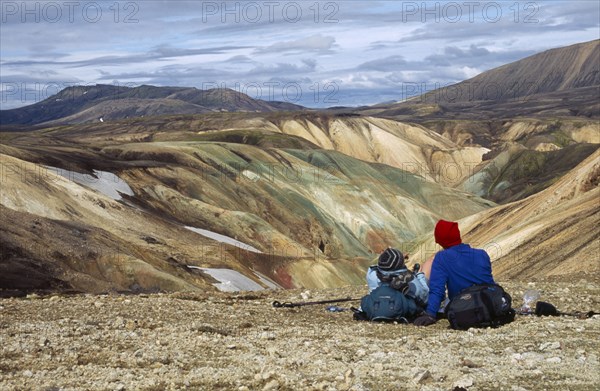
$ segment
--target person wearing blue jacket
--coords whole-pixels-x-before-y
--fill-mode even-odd
[[[370,267],[367,272],[367,281],[370,293],[362,298],[359,310],[355,312],[354,319],[359,320],[386,321],[398,321],[406,323],[412,320],[424,310],[427,300],[428,288],[423,273],[410,272],[405,265],[405,257],[398,249],[388,248],[379,256],[377,265]]]
[[[426,309],[422,315],[415,319],[414,324],[418,326],[427,326],[437,322],[436,315],[444,298],[447,289],[450,300],[463,290],[477,284],[495,284],[492,274],[491,262],[489,256],[484,250],[473,248],[466,244],[462,243],[458,223],[441,220],[437,223],[434,231],[435,241],[444,248],[435,255],[432,263],[429,282],[429,297]]]
[[[404,262],[406,257],[398,250],[393,248],[387,248],[379,257],[378,264],[370,267],[367,271],[366,279],[370,293],[382,284],[383,280],[391,281],[393,277],[407,272],[408,270]],[[404,292],[408,297],[413,299],[420,307],[424,308],[427,303],[429,290],[424,272],[411,273],[412,277],[408,282]]]

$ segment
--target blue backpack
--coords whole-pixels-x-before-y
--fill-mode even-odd
[[[361,309],[364,315],[365,320],[378,321],[399,321],[407,323],[415,317],[420,310],[414,300],[406,296],[401,292],[393,288],[386,283],[384,283],[365,296],[361,300]]]
[[[394,287],[394,282],[390,283],[394,288],[401,291],[409,298],[414,299],[416,303],[424,309],[427,305],[429,293],[429,289],[426,278],[422,272],[410,272],[405,268],[397,271],[393,275],[403,276],[408,272],[409,278],[403,281],[408,281],[404,286]],[[377,264],[368,268],[366,277],[370,293],[372,291],[382,284],[377,274]]]

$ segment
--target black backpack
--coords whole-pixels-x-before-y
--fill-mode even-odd
[[[445,310],[447,318],[450,323],[451,328],[458,330],[466,330],[472,327],[481,328],[490,327],[494,328],[511,322],[514,320],[516,312],[512,308],[512,298],[501,286],[489,284],[482,284],[472,286],[463,290],[448,303]]]
[[[385,283],[372,291],[369,295],[364,296],[361,301],[361,306],[362,314],[354,317],[359,320],[384,321],[399,321],[407,323],[410,320],[415,317],[419,310],[414,300],[406,296],[401,292]]]

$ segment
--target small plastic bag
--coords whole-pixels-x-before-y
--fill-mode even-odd
[[[535,308],[536,303],[540,297],[540,291],[536,290],[526,290],[523,296],[523,303],[520,309],[521,313],[533,313]]]

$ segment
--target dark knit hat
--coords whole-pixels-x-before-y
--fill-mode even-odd
[[[391,272],[399,270],[405,268],[404,260],[404,256],[399,250],[392,248],[387,248],[384,252],[380,254],[378,261],[378,267],[379,271],[386,272]]]
[[[434,234],[435,239],[436,243],[440,244],[445,249],[462,243],[458,223],[443,220],[439,220],[435,227]]]

